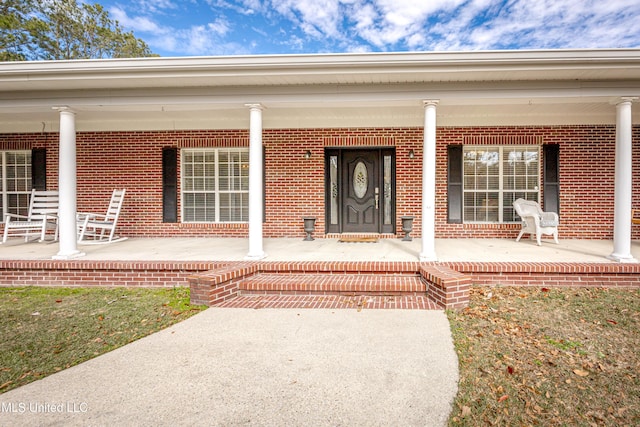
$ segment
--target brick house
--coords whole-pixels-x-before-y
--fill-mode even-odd
[[[631,105],[640,95],[640,49],[428,53],[395,53],[128,59],[0,63],[0,151],[2,166],[2,213],[25,211],[31,187],[60,189],[60,258],[72,258],[78,253],[75,240],[75,211],[102,211],[114,187],[128,189],[119,233],[133,237],[216,236],[248,238],[250,260],[263,257],[262,237],[303,237],[303,217],[316,217],[315,237],[332,237],[345,233],[374,233],[386,237],[402,236],[400,217],[414,216],[414,236],[422,238],[421,260],[437,259],[433,239],[471,237],[515,238],[520,227],[510,202],[519,197],[536,200],[561,216],[560,237],[564,239],[614,239],[614,260],[630,260],[629,241],[640,236],[630,223],[631,208],[639,207],[640,115]]]

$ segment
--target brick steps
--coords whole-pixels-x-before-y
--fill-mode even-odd
[[[424,308],[460,308],[467,305],[469,298],[470,277],[438,263],[399,262],[241,262],[227,264],[218,268],[189,277],[192,304],[202,304],[210,306],[264,306],[266,300],[269,306],[310,306],[353,307],[354,302],[377,308],[419,307]],[[353,298],[349,299],[323,298],[329,296]],[[266,299],[255,299],[261,295]]]
[[[242,308],[259,309],[266,308],[309,309],[354,309],[358,311],[366,309],[405,309],[433,310],[442,309],[425,295],[366,296],[362,295],[357,296],[337,295],[282,295],[266,294],[262,295],[254,294],[243,294],[218,304],[215,307],[230,308]]]
[[[377,296],[400,295],[426,295],[426,285],[417,274],[397,274],[389,275],[371,274],[319,273],[259,273],[241,280],[238,284],[239,294],[261,294],[324,295],[364,295]]]

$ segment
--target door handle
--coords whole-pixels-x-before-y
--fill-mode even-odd
[[[375,203],[375,209],[378,210],[379,208],[379,187],[375,187],[375,197],[374,195]]]

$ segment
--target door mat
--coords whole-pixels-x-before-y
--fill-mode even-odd
[[[344,236],[339,239],[339,242],[352,243],[356,242],[369,243],[376,243],[378,242],[378,238],[373,236]]]

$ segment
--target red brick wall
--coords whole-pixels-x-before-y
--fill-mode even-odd
[[[294,129],[264,130],[266,193],[266,221],[263,232],[266,237],[303,237],[302,216],[317,216],[316,236],[321,236],[324,229],[324,148],[329,147],[393,146],[396,150],[396,175],[397,232],[401,234],[399,220],[401,215],[415,215],[413,236],[420,236],[422,128],[366,128],[362,129]],[[126,187],[127,191],[119,231],[124,236],[247,236],[247,224],[178,224],[162,223],[162,147],[180,147],[248,146],[249,130],[228,131],[91,132],[78,132],[77,137],[78,181],[78,211],[103,211],[114,187]],[[561,238],[612,239],[614,175],[615,126],[597,126],[505,127],[440,127],[437,131],[436,237],[516,237],[518,225],[474,224],[447,224],[446,219],[446,145],[469,143],[469,138],[480,137],[510,139],[517,142],[521,138],[560,145],[560,174]],[[57,188],[58,151],[58,135],[53,133],[31,134],[0,134],[0,150],[47,147],[48,188]],[[640,127],[634,126],[634,177],[638,175],[640,166]],[[640,207],[640,180],[634,180],[633,207]],[[306,150],[312,151],[311,159],[303,159]],[[640,238],[640,228],[634,229],[634,238]],[[409,160],[408,153],[413,148],[416,157]]]

